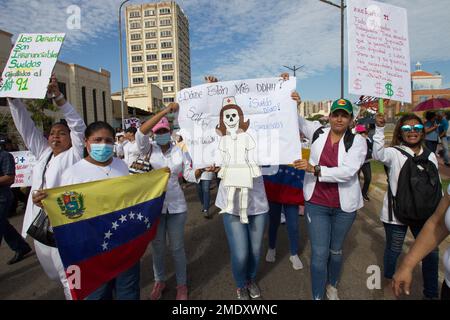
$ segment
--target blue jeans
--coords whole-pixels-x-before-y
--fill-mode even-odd
[[[222,215],[226,234],[230,250],[232,269],[237,288],[244,288],[249,281],[254,281],[256,278],[262,246],[263,235],[268,218],[268,214],[252,215],[248,215],[249,224],[242,224],[239,217],[226,213]]]
[[[203,208],[203,210],[208,210],[210,206],[210,190],[211,180],[200,180],[200,181],[197,185],[197,190],[199,198]]]
[[[115,294],[115,299],[120,300],[140,300],[140,262],[139,262],[129,269],[123,272],[114,279],[103,285],[95,291],[88,296],[85,300],[113,300],[113,291]]]
[[[187,212],[174,214],[162,214],[160,220],[156,236],[152,242],[153,262],[153,266],[155,281],[160,282],[166,281],[165,266],[166,234],[168,235],[170,252],[171,251],[174,261],[177,285],[186,285],[187,281],[186,269],[187,269],[185,249],[184,244],[184,232],[187,216]]]
[[[0,244],[1,244],[3,237],[8,245],[13,251],[20,252],[24,251],[29,248],[29,246],[22,237],[10,223],[9,224],[8,217],[9,211],[13,201],[13,196],[12,192],[8,190],[8,192],[0,191]]]
[[[384,255],[384,277],[391,280],[395,272],[398,258],[402,252],[402,249],[404,241],[408,228],[407,226],[397,225],[384,223],[386,238],[386,243]],[[438,272],[439,262],[439,249],[436,248],[422,260],[422,272],[424,287],[423,293],[426,298],[438,298],[439,296]],[[423,227],[410,227],[412,234],[416,238]]]
[[[295,205],[281,204],[273,202],[269,202],[270,209],[269,214],[270,219],[269,228],[269,248],[274,249],[276,248],[277,233],[281,218],[281,211],[284,207],[284,213],[286,217],[286,223],[288,234],[290,249],[291,256],[299,254],[298,253],[299,227],[299,217],[298,219],[299,206]]]
[[[305,213],[307,220],[307,224],[311,245],[311,276],[313,299],[318,300],[323,299],[327,283],[336,288],[340,277],[343,258],[342,255],[342,249],[345,238],[353,223],[356,217],[356,212],[350,213],[345,212],[340,209],[333,208],[312,204],[306,201],[305,208]]]

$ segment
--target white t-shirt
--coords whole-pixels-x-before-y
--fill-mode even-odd
[[[125,163],[130,167],[133,163],[133,162],[137,160],[140,154],[140,152],[137,144],[135,139],[135,141],[130,141],[126,144],[123,146],[124,158]]]
[[[443,260],[445,267],[445,280],[448,287],[450,287],[450,248],[448,248],[444,255]],[[447,210],[445,217],[445,223],[448,230],[450,231],[450,206]],[[447,192],[450,196],[450,184],[447,190]]]
[[[112,163],[108,166],[102,167],[95,165],[83,159],[65,171],[62,177],[62,185],[70,185],[74,184],[90,182],[129,175],[128,167],[125,162],[118,158],[114,158]]]

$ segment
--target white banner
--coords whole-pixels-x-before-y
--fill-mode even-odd
[[[28,187],[32,185],[32,169],[36,162],[34,155],[29,151],[19,151],[17,152],[11,152],[15,160],[16,167],[16,171],[15,182],[11,187]]]
[[[186,143],[190,154],[193,160],[193,168],[199,168],[206,167],[214,164],[219,167],[222,163],[222,155],[219,149],[219,143],[223,152],[225,143],[229,149],[231,141],[235,140],[238,145],[251,153],[252,160],[240,151],[235,149],[231,154],[248,163],[250,161],[259,165],[267,165],[290,164],[301,157],[301,149],[296,102],[291,99],[291,94],[296,88],[296,78],[285,81],[280,78],[260,79],[242,80],[204,84],[178,92],[177,99],[180,106],[178,120],[180,127],[180,133]]]
[[[52,71],[58,58],[59,52],[65,37],[65,33],[57,33],[53,34],[20,34],[12,50],[8,61],[1,77],[0,97],[7,97],[41,99],[45,98]]]
[[[349,92],[356,95],[365,95],[411,103],[411,76],[407,13],[406,9],[383,3],[369,0],[348,0],[347,5],[349,75]]]

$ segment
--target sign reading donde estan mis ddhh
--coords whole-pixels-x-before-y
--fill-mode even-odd
[[[20,34],[17,39],[1,77],[0,97],[12,97],[21,98],[42,99],[45,97],[48,83],[49,83],[52,71],[58,58],[59,52],[65,37],[65,33],[57,33],[53,34]]]
[[[411,103],[411,84],[410,57],[407,14],[406,9],[379,2],[367,0],[348,0],[347,6],[348,44],[349,70],[349,92],[356,95],[365,95]]]

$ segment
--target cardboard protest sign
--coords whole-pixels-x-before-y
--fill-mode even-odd
[[[410,55],[407,14],[406,9],[384,3],[368,0],[348,0],[347,7],[348,42],[349,76],[349,92],[358,96],[363,95],[400,101],[411,104],[411,84]]]
[[[52,71],[58,58],[59,52],[65,37],[65,33],[57,33],[53,34],[20,34],[13,48],[1,78],[0,97],[41,99],[45,98]]]
[[[19,151],[17,152],[11,152],[15,160],[16,170],[15,183],[11,186],[12,188],[17,187],[30,187],[32,184],[32,171],[35,164],[36,160],[33,154],[29,151]]]
[[[260,175],[255,166],[268,165],[289,164],[300,158],[301,152],[297,110],[296,103],[291,98],[291,94],[296,86],[296,79],[292,78],[286,81],[280,78],[267,78],[211,83],[205,84],[180,91],[177,95],[177,100],[180,106],[178,121],[181,129],[179,134],[183,137],[193,162],[193,168],[201,168],[213,165],[220,166],[224,163],[223,152],[233,149],[230,161],[242,160],[251,169],[250,176]],[[234,142],[236,149],[228,148]]]
[[[130,118],[128,119],[124,119],[125,127],[125,129],[127,129],[131,127],[138,128],[142,125],[141,124],[140,119],[136,118]]]

